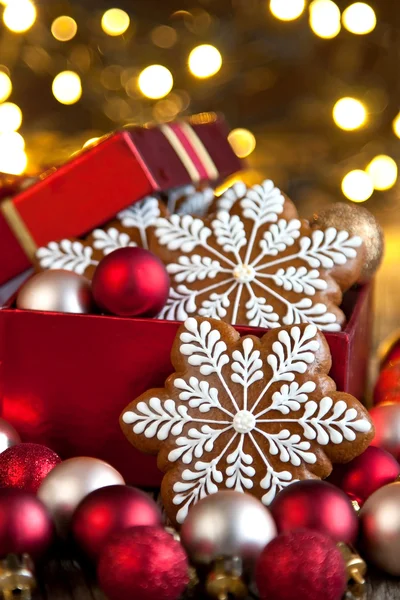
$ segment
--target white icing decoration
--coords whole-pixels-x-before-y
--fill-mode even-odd
[[[132,241],[129,235],[124,232],[120,232],[115,228],[113,227],[106,230],[99,229],[93,230],[93,247],[102,251],[105,256],[118,249],[130,246],[135,247],[136,243]]]
[[[230,187],[218,198],[216,203],[217,211],[223,210],[230,211],[235,202],[246,194],[247,188],[246,184],[241,181],[235,183]]]
[[[139,231],[142,247],[148,250],[147,229],[150,227],[155,225],[157,220],[160,216],[159,202],[157,198],[149,196],[145,198],[141,201],[133,204],[129,207],[118,213],[117,217],[123,226],[127,228],[134,228]]]
[[[195,190],[188,194],[186,199],[180,204],[176,210],[177,214],[189,214],[202,217],[205,216],[214,198],[214,191],[211,187],[207,187],[202,190]]]
[[[174,443],[167,456],[171,463],[181,461],[186,467],[173,487],[173,503],[178,507],[177,520],[182,523],[192,505],[204,496],[218,492],[219,485],[242,492],[254,488],[255,482],[254,455],[263,465],[258,473],[261,488],[266,491],[261,500],[268,506],[279,490],[296,481],[290,472],[278,467],[288,463],[297,469],[317,462],[316,445],[325,446],[329,443],[353,442],[359,434],[370,432],[371,424],[341,398],[334,402],[329,396],[317,400],[309,398],[319,398],[316,382],[306,379],[309,366],[319,361],[320,342],[316,339],[318,329],[313,323],[279,331],[269,354],[262,354],[251,337],[244,337],[231,355],[221,334],[209,321],[188,318],[179,339],[179,351],[188,363],[197,369],[198,376],[193,375],[186,379],[178,375],[170,383],[170,394],[178,400],[153,398],[146,403],[141,400],[133,410],[126,411],[121,419],[139,435],[160,440],[173,439]],[[305,376],[300,384],[296,379],[297,374]],[[213,450],[217,456],[209,458]]]
[[[221,266],[219,262],[211,259],[210,257],[202,257],[196,254],[191,256],[183,256],[179,257],[178,264],[171,264],[167,265],[167,270],[170,274],[175,275],[174,279],[178,282],[186,281],[190,283],[197,280],[204,280],[206,277],[213,278],[220,272]]]
[[[89,246],[84,246],[80,241],[72,241],[68,239],[62,239],[59,243],[52,241],[46,247],[42,247],[37,250],[36,256],[42,269],[62,269],[75,272],[81,276],[90,265],[96,266],[99,262],[92,259],[93,249]]]

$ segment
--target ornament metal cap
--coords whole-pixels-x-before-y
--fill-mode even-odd
[[[222,558],[218,559],[214,562],[213,567],[206,580],[206,591],[208,595],[216,600],[226,600],[229,598],[239,599],[246,598],[248,591],[247,587],[242,578],[243,568],[241,559],[237,557],[231,558]]]
[[[337,546],[341,553],[345,563],[349,586],[353,594],[357,597],[363,594],[365,587],[365,576],[367,571],[367,567],[365,562],[352,547],[340,541]]]
[[[17,598],[20,600],[30,600],[32,596],[31,593],[36,586],[36,583],[33,571],[33,563],[28,554],[20,556],[14,554],[10,554],[0,561],[0,591],[3,595],[4,600],[11,600]]]

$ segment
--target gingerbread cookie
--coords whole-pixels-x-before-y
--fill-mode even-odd
[[[170,213],[185,214],[189,214],[202,217],[206,215],[214,199],[214,190],[210,187],[188,185],[169,191],[167,199],[167,206]]]
[[[150,228],[154,226],[159,217],[167,214],[164,204],[155,197],[148,197],[134,204],[119,213],[114,221],[109,222],[105,227],[93,230],[89,236],[83,240],[75,239],[64,239],[58,242],[52,241],[45,247],[39,248],[36,253],[36,265],[40,270],[51,269],[63,269],[76,272],[91,279],[98,264],[103,257],[117,249],[128,246],[138,246],[148,249],[148,235]]]
[[[243,324],[270,328],[304,322],[313,322],[324,331],[339,331],[345,320],[343,312],[338,308],[342,299],[342,292],[357,281],[362,267],[364,249],[362,239],[331,227],[324,230],[311,230],[308,221],[300,221],[293,203],[278,190],[271,181],[267,181],[246,190],[245,196],[234,203],[230,212],[223,210],[208,219],[196,218],[190,215],[172,215],[168,218],[160,218],[150,234],[150,249],[163,260],[171,277],[171,294],[159,318],[182,321],[192,314],[206,317],[222,319],[233,324]]]
[[[297,480],[328,477],[334,462],[345,463],[364,451],[373,437],[373,426],[365,408],[351,395],[336,391],[335,383],[327,375],[332,363],[327,341],[314,324],[303,324],[269,331],[261,339],[251,336],[241,338],[232,326],[217,320],[191,317],[179,328],[170,357],[175,371],[165,382],[165,388],[149,390],[127,406],[121,415],[120,424],[129,441],[140,450],[158,455],[158,467],[165,472],[161,492],[166,512],[173,522],[182,523],[192,505],[205,496],[225,488],[253,494],[268,505],[280,490]]]

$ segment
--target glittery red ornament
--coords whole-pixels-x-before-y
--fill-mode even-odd
[[[50,516],[41,501],[32,493],[16,489],[0,489],[0,559],[10,553],[21,554],[26,553],[35,558],[43,554],[48,548],[52,541],[53,535],[53,525]]]
[[[143,526],[127,529],[111,538],[100,556],[98,567],[98,577],[100,585],[110,600],[120,600],[124,598],[134,598],[138,600],[177,600],[188,583],[188,564],[186,555],[181,545],[169,534],[160,528]]]
[[[165,267],[159,258],[147,250],[135,247],[127,247],[116,250],[102,259],[95,271],[92,282],[93,295],[96,303],[103,310],[122,317],[144,316],[149,317],[156,316],[164,306],[169,293],[170,281]]]
[[[61,460],[59,456],[53,451],[47,447],[39,444],[29,443],[21,443],[6,450],[0,454],[0,487],[7,488],[18,488],[27,491],[36,492],[45,477]]]
[[[304,480],[292,484],[281,491],[269,507],[275,520],[279,532],[290,531],[304,528],[318,531],[329,536],[336,542],[354,543],[358,530],[358,523],[356,513],[349,498],[342,490],[327,482],[319,480]]]
[[[372,446],[369,446],[366,451],[347,464],[335,466],[331,481],[340,487],[349,496],[351,500],[356,500],[361,506],[370,495],[378,489],[389,483],[393,482],[400,474],[400,465],[394,457],[383,449]]]
[[[97,559],[110,536],[132,526],[161,526],[162,520],[161,513],[157,505],[151,497],[138,489],[122,485],[115,485],[98,489],[86,496],[77,508],[73,516],[72,527],[74,538],[80,548],[93,559]]]
[[[269,543],[260,555],[256,568],[256,581],[261,600],[340,600],[345,592],[347,583],[346,568],[341,554],[331,539],[327,536],[317,532],[308,530],[298,530],[281,534]]]

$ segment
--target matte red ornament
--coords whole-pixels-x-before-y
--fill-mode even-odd
[[[50,516],[42,502],[32,493],[16,489],[0,489],[0,559],[10,553],[19,554],[27,553],[34,558],[41,556],[49,547],[53,538],[53,525]]]
[[[260,555],[256,568],[256,582],[261,600],[340,600],[346,590],[347,580],[345,563],[340,552],[333,541],[327,536],[317,532],[308,530],[299,530],[281,534],[269,543]]]
[[[187,557],[181,545],[169,534],[159,527],[132,527],[112,537],[106,545],[100,557],[97,573],[100,585],[110,600],[120,600],[124,598],[134,598],[138,600],[177,600],[188,583],[188,564]]]
[[[89,556],[94,559],[98,558],[110,536],[132,526],[161,526],[162,522],[161,512],[157,505],[151,497],[138,489],[122,485],[115,485],[98,489],[86,496],[77,508],[73,516],[72,525],[72,530],[74,538],[79,547]]]
[[[101,310],[123,317],[135,317],[139,316],[152,317],[157,315],[165,304],[169,293],[170,281],[165,267],[159,258],[147,250],[135,247],[128,247],[116,250],[102,259],[95,271],[92,282],[92,288],[95,301]]]
[[[51,449],[43,445],[32,443],[22,443],[11,447],[0,454],[0,487],[7,488],[15,488],[36,493],[43,480],[54,467],[61,462],[61,458]]]
[[[369,411],[375,428],[375,435],[371,443],[371,445],[385,450],[391,454],[399,461],[400,455],[400,403],[389,402],[385,402],[374,407]]]
[[[342,490],[327,482],[319,480],[304,480],[292,484],[281,491],[269,507],[275,520],[279,532],[291,531],[304,528],[318,531],[329,536],[336,542],[354,543],[358,532],[358,522],[356,513],[349,498]]]
[[[380,448],[369,446],[365,452],[348,463],[343,465],[335,465],[333,473],[330,480],[337,485],[349,496],[351,500],[355,500],[361,506],[370,495],[377,490],[385,485],[394,481],[400,475],[400,466],[396,459],[389,453]]]

